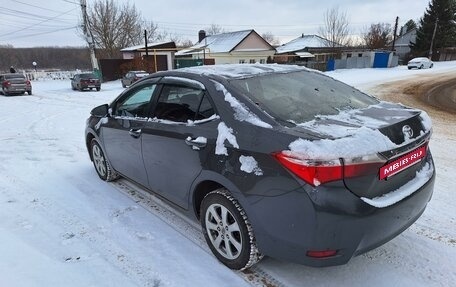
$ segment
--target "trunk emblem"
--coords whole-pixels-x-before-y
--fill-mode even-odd
[[[404,135],[404,140],[408,140],[408,139],[412,138],[413,134],[413,132],[412,128],[408,125],[404,125],[402,128],[402,131]]]

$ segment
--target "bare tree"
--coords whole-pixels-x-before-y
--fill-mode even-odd
[[[349,36],[350,32],[349,27],[349,21],[346,12],[340,12],[337,6],[327,10],[324,15],[324,26],[319,27],[318,32],[319,36],[329,40],[328,46],[333,48],[341,46],[347,46],[350,42],[350,38]]]
[[[176,46],[180,48],[186,48],[192,46],[193,46],[193,42],[191,40],[187,39],[183,39],[180,35],[174,34],[170,34],[168,38],[170,39],[168,40],[175,42]]]
[[[270,45],[280,45],[280,41],[277,37],[272,34],[273,33],[269,31],[267,32],[266,32],[261,35],[263,39],[267,41]]]
[[[158,25],[156,24],[152,21],[143,21],[142,24],[142,31],[146,30],[147,34],[148,42],[151,43],[159,41],[163,41],[169,37],[168,32],[159,30]],[[143,39],[139,41],[140,42],[144,41],[143,40]]]
[[[362,36],[365,44],[367,48],[372,49],[380,49],[384,48],[391,42],[393,38],[391,25],[387,23],[376,23],[378,24],[373,24],[364,32]]]
[[[136,9],[135,5],[128,2],[120,2],[112,0],[95,0],[91,6],[87,10],[87,15],[90,31],[93,37],[94,43],[104,57],[112,58],[119,55],[119,50],[126,47],[144,43],[144,30],[146,30],[148,35],[148,42],[161,41],[167,37],[167,32],[160,32],[157,25],[153,22],[144,20],[140,12]]]
[[[226,32],[226,30],[221,26],[217,24],[211,24],[211,26],[205,28],[206,35],[214,35]]]

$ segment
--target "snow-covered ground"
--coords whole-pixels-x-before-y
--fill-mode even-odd
[[[245,273],[233,272],[222,265],[210,254],[192,224],[188,228],[166,214],[162,216],[157,211],[160,207],[148,208],[141,202],[141,196],[133,196],[118,186],[101,181],[97,176],[89,159],[84,144],[85,120],[93,106],[109,102],[123,90],[119,81],[104,83],[101,92],[79,92],[71,90],[69,81],[33,81],[34,96],[0,97],[0,243],[0,286],[250,286]],[[456,199],[453,178],[456,171],[456,154],[449,152],[454,146],[456,139],[435,132],[431,148],[436,161],[437,178],[434,196],[422,217],[409,229],[388,243],[364,255],[354,258],[344,266],[325,268],[311,268],[266,258],[258,265],[261,271],[277,279],[277,283],[289,286],[452,286],[456,280]],[[405,67],[385,69],[339,70],[328,74],[361,89],[375,91],[375,86],[388,81],[406,78],[415,75],[456,71],[456,62],[437,63],[433,69],[408,71]]]

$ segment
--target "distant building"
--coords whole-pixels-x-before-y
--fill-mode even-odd
[[[373,50],[357,48],[352,49],[347,49],[341,53],[340,59],[335,60],[334,69],[371,68],[389,68],[394,67],[398,65],[398,59],[397,55],[393,52],[388,50]]]
[[[404,34],[397,38],[395,42],[394,49],[398,57],[400,62],[403,62],[408,60],[409,53],[411,52],[411,45],[413,45],[416,41],[416,37],[417,29],[411,29]],[[388,46],[392,48],[392,43],[391,42]]]
[[[122,54],[123,59],[130,59],[143,58],[147,53],[149,58],[157,58],[157,63],[161,63],[161,66],[165,65],[166,67],[157,70],[172,70],[174,66],[174,55],[177,50],[176,45],[174,41],[169,41],[166,42],[151,43],[147,45],[147,52],[146,49],[145,44],[136,46],[128,47],[120,50]]]
[[[177,52],[175,56],[182,59],[203,60],[209,61],[215,64],[263,63],[267,62],[268,57],[272,57],[275,53],[275,49],[254,30],[244,30],[242,31],[230,32],[206,36],[204,31],[200,31],[199,36],[199,42],[193,46]]]
[[[280,63],[291,63],[304,65],[308,67],[324,70],[326,63],[330,58],[334,58],[335,54],[340,53],[340,50],[343,46],[333,43],[330,41],[317,35],[306,35],[302,34],[301,36],[291,41],[276,48],[277,52],[274,58],[274,61]]]

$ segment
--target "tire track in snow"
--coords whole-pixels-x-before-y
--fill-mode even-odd
[[[101,258],[114,268],[119,270],[132,281],[132,285],[137,286],[158,286],[159,279],[155,278],[153,270],[149,267],[137,261],[126,253],[122,247],[113,242],[103,226],[95,226],[92,222],[88,222],[58,202],[40,194],[33,194],[29,192],[34,188],[25,181],[18,177],[8,177],[0,180],[0,182],[10,186],[14,184],[15,188],[14,192],[10,191],[3,191],[3,195],[10,197],[12,202],[17,210],[33,210],[33,218],[28,218],[20,214],[15,217],[16,222],[25,229],[29,229],[35,226],[40,226],[40,221],[46,220],[46,226],[41,226],[40,228],[51,226],[51,230],[59,229],[63,230],[59,236],[60,244],[71,246],[71,240],[78,240],[91,250],[89,254],[68,248],[63,255],[61,251],[43,250],[44,254],[50,254],[58,261],[68,263],[74,263],[86,261],[95,258]],[[29,238],[21,236],[29,245],[40,248],[49,248],[49,243],[44,243],[36,242]],[[56,240],[56,234],[50,234],[49,241]],[[0,211],[0,213],[7,211],[7,209]],[[9,216],[14,215],[12,211]],[[87,187],[87,191],[92,189]]]
[[[132,199],[138,204],[160,219],[182,235],[191,241],[207,253],[212,255],[212,253],[207,245],[199,224],[188,218],[176,209],[159,198],[131,182],[126,179],[121,178],[111,183],[115,188]],[[246,270],[242,271],[232,271],[253,286],[264,287],[282,287],[287,285],[272,277],[273,276],[261,268],[260,263]]]

